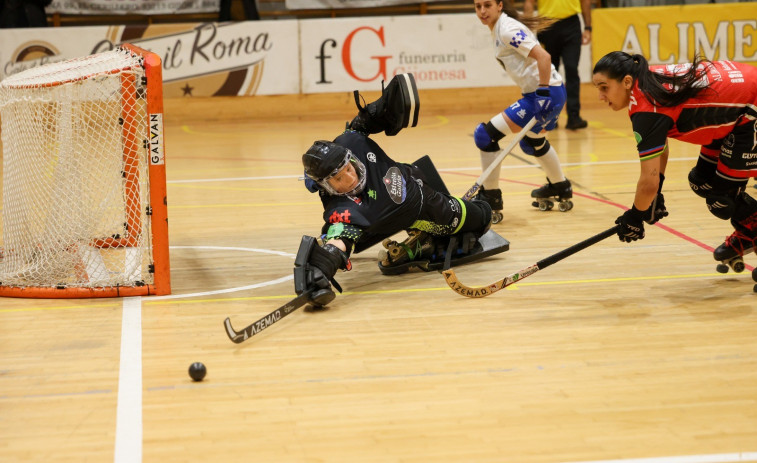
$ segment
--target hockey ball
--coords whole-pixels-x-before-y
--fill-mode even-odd
[[[189,376],[195,381],[202,381],[206,375],[207,370],[204,364],[200,362],[195,362],[190,365],[189,370]]]

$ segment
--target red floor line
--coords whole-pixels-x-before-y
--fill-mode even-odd
[[[663,230],[704,249],[712,253],[714,248],[691,237],[659,222],[654,225]],[[578,196],[619,208],[626,211],[629,208],[618,203],[608,200],[587,194],[574,191],[574,196]],[[500,178],[501,181],[516,184],[538,187],[542,185],[523,181]],[[447,173],[464,176],[477,177],[479,175],[460,172],[448,172]],[[745,268],[752,271],[755,267],[745,264]]]

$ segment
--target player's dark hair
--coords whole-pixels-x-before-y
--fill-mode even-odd
[[[600,72],[612,79],[620,81],[627,75],[631,76],[642,92],[653,105],[667,107],[676,106],[696,96],[701,92],[709,88],[709,83],[701,80],[711,63],[700,56],[696,56],[684,73],[676,74],[661,74],[651,71],[645,56],[638,54],[631,55],[621,51],[615,51],[609,53],[600,59],[593,68],[593,75]]]
[[[503,5],[503,10],[507,15],[507,16],[517,20],[523,24],[535,33],[545,30],[552,26],[558,20],[541,16],[525,17],[517,10],[511,0],[494,0]]]

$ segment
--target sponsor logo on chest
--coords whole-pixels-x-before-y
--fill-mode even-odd
[[[405,181],[401,174],[399,168],[395,166],[390,168],[383,177],[383,182],[392,201],[400,205],[404,200],[406,195],[406,190]]]

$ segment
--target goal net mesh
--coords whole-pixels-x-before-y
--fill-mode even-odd
[[[153,284],[149,219],[148,126],[142,58],[129,50],[120,48],[112,51],[38,67],[11,76],[0,82],[0,116],[2,120],[2,221],[0,225],[0,285],[25,287],[90,288]]]

